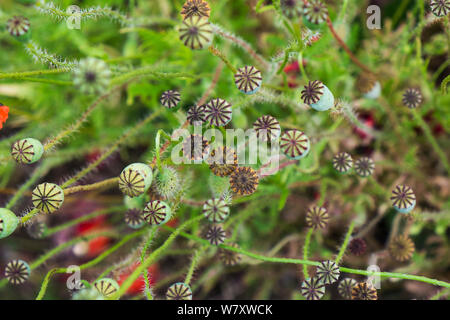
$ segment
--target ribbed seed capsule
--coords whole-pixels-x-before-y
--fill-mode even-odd
[[[29,39],[30,35],[30,23],[28,18],[21,16],[15,16],[10,19],[7,22],[6,28],[9,33],[13,36],[20,40],[24,41]]]
[[[420,90],[419,90],[415,88],[407,88],[403,95],[402,101],[404,105],[411,109],[417,108],[418,107],[422,104],[423,100],[422,94],[421,94]]]
[[[391,199],[393,207],[400,213],[408,213],[414,209],[416,202],[416,197],[411,187],[404,185],[397,185],[392,192]]]
[[[241,254],[237,252],[221,248],[219,251],[219,257],[222,262],[223,263],[227,266],[233,266],[237,264],[241,261]],[[227,243],[227,245],[228,245],[235,248],[239,248],[239,245],[235,243]]]
[[[112,295],[118,291],[120,287],[118,283],[113,279],[109,278],[104,278],[97,280],[94,284],[94,286],[103,296],[108,297]]]
[[[352,299],[355,300],[377,300],[377,292],[375,288],[372,285],[365,282],[363,282],[356,284],[352,289]]]
[[[145,223],[145,220],[143,219],[143,215],[141,210],[137,209],[130,209],[126,211],[124,220],[125,222],[130,228],[137,229],[141,228]]]
[[[197,122],[203,123],[207,120],[205,120],[205,115],[204,110],[205,112],[205,106],[201,106],[195,105],[191,107],[190,107],[188,111],[187,112],[187,119],[191,125],[193,125]]]
[[[210,14],[210,8],[208,2],[201,0],[187,0],[184,4],[182,8],[181,15],[182,15],[184,20],[193,16],[197,16],[209,18]]]
[[[177,106],[181,99],[180,93],[178,91],[172,90],[167,90],[162,94],[160,99],[160,103],[167,108],[171,109]]]
[[[211,225],[208,229],[205,235],[206,240],[207,240],[213,245],[218,245],[224,243],[224,242],[226,238],[226,232],[221,225]]]
[[[305,17],[310,23],[317,24],[323,23],[327,18],[328,16],[328,10],[325,4],[321,3],[323,2],[319,0],[308,0],[304,5],[303,13]]]
[[[327,209],[323,207],[311,206],[308,210],[306,216],[306,223],[308,227],[315,229],[323,229],[328,225],[329,217]]]
[[[415,246],[413,241],[408,236],[404,235],[398,235],[392,239],[388,247],[389,252],[392,257],[396,260],[401,262],[405,261],[410,260],[415,250]]]
[[[11,284],[16,285],[22,284],[23,283],[28,279],[31,272],[30,265],[29,267],[28,263],[22,260],[18,259],[8,262],[8,263],[5,268],[5,276]]]
[[[208,141],[202,135],[196,134],[192,134],[185,138],[182,146],[183,156],[191,160],[198,161],[203,160],[208,154],[210,149]]]
[[[299,17],[301,15],[303,8],[302,10],[302,5],[303,1],[301,0],[280,0],[280,5],[282,12],[286,17],[291,18]]]
[[[226,219],[227,219],[230,213],[230,210],[228,206],[224,200],[220,199],[213,198],[206,201],[205,202],[203,206],[203,213],[206,218],[210,221],[214,223],[218,223],[222,222]]]
[[[64,192],[61,187],[55,184],[51,183],[42,183],[35,188],[32,192],[32,202],[34,207],[45,213],[51,213],[59,209],[62,205],[64,201]]]
[[[264,115],[259,118],[253,123],[253,128],[256,132],[258,140],[259,139],[262,141],[274,141],[280,136],[281,132],[281,128],[279,123],[277,119],[269,115]]]
[[[183,22],[179,29],[180,39],[184,44],[192,49],[202,49],[208,46],[211,42],[213,38],[213,33],[212,28],[207,18],[198,16],[191,16],[183,21]]]
[[[308,104],[312,108],[318,111],[326,111],[334,106],[334,97],[330,90],[322,82],[318,80],[310,81],[306,84],[301,92],[301,97],[305,104]]]
[[[366,243],[363,239],[359,238],[353,238],[349,243],[348,248],[350,252],[354,255],[359,256],[365,253],[367,247]]]
[[[29,164],[33,163],[37,161],[41,158],[44,151],[44,148],[41,142],[35,139],[31,138],[27,138],[15,142],[11,147],[11,155],[15,160],[17,162],[23,164]]]
[[[342,298],[349,300],[352,299],[352,291],[353,287],[357,285],[357,281],[355,279],[349,278],[345,278],[339,282],[338,289],[338,291]]]
[[[91,95],[96,94],[98,95],[103,93],[109,88],[112,73],[107,63],[102,60],[90,57],[80,61],[77,66],[73,72],[73,82],[75,87],[81,92],[85,94]]]
[[[224,126],[230,122],[232,118],[232,105],[223,99],[217,98],[212,100],[207,104],[206,104],[204,113],[205,115],[205,120],[211,125],[219,126],[220,127]]]
[[[238,165],[237,156],[236,152],[231,148],[224,146],[219,147],[212,150],[212,151],[206,160],[212,172],[217,176],[223,177],[228,176],[235,171]]]
[[[335,262],[328,260],[327,261],[323,261],[317,268],[316,277],[325,284],[331,284],[337,281],[339,277],[340,273],[339,267]]]
[[[0,239],[7,237],[14,232],[17,227],[19,223],[19,219],[13,212],[8,209],[4,208],[0,208]]]
[[[345,152],[340,152],[333,157],[333,168],[339,172],[341,173],[345,173],[349,172],[353,165],[353,161],[351,155]]]
[[[311,277],[313,278],[308,278],[303,281],[300,289],[302,296],[306,298],[306,300],[320,300],[323,296],[325,292],[325,286],[322,281],[315,277]]]
[[[189,285],[186,284],[181,282],[177,282],[179,283],[172,284],[168,289],[166,293],[166,296],[167,300],[192,300],[192,291]]]
[[[35,239],[42,239],[47,231],[47,227],[45,223],[41,221],[36,221],[27,227],[27,232],[30,236],[31,237]]]
[[[151,184],[153,177],[152,169],[148,165],[141,163],[134,163],[124,168],[119,177],[119,189],[126,195],[130,197],[136,197],[141,195],[147,191]]]
[[[431,10],[435,16],[439,17],[443,17],[447,15],[450,11],[450,0],[431,0],[430,2],[430,6]]]
[[[257,92],[260,88],[262,83],[262,79],[261,72],[253,66],[246,66],[237,70],[237,73],[234,75],[236,87],[243,93],[248,94],[252,94]]]
[[[355,171],[359,176],[363,177],[367,177],[373,174],[375,168],[375,164],[373,160],[371,158],[367,157],[362,157],[355,162]]]
[[[144,209],[143,213],[143,217],[145,221],[151,225],[162,225],[168,222],[172,216],[171,209],[168,204],[159,200],[155,200],[148,203]]]
[[[298,160],[304,157],[309,153],[310,149],[310,140],[303,131],[295,130],[288,130],[284,132],[280,139],[280,149],[287,157]]]
[[[249,167],[239,167],[230,175],[230,185],[233,192],[239,195],[248,195],[253,194],[256,190],[258,186],[259,182],[259,178],[257,172],[253,168]]]

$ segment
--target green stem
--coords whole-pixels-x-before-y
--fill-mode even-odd
[[[49,70],[44,70],[30,71],[24,72],[4,73],[0,73],[0,79],[18,79],[26,77],[42,75],[53,74],[57,74],[67,72],[70,70],[62,69],[51,69]]]
[[[140,258],[141,262],[141,264],[144,263],[147,252],[150,245],[153,240],[153,239],[156,234],[157,228],[153,227],[150,235],[146,241],[142,250]],[[145,288],[145,293],[147,297],[148,300],[153,300],[153,296],[150,290],[150,281],[148,273],[148,269],[146,268],[143,275],[144,276]]]
[[[356,223],[355,221],[352,221],[345,236],[344,241],[335,260],[336,264],[339,264],[342,259],[344,255],[351,237],[353,231]]]
[[[207,248],[208,247],[204,246],[200,248],[194,253],[194,254],[192,258],[191,264],[188,271],[184,282],[186,285],[190,285],[190,283],[196,267],[200,261],[201,257],[203,253]]]
[[[311,237],[313,233],[313,228],[310,228],[307,233],[305,240],[305,242],[303,248],[303,260],[308,260],[308,256],[310,243]],[[308,265],[304,263],[303,267],[303,271],[304,277],[305,279],[309,278],[308,267],[307,269]]]
[[[444,281],[428,278],[426,277],[400,273],[384,272],[377,272],[340,267],[340,271],[343,272],[367,276],[379,276],[385,278],[392,278],[417,281],[447,288],[450,288],[450,283]],[[250,252],[240,248],[232,247],[221,243],[218,247],[228,250],[233,251],[252,258],[266,262],[283,263],[316,266],[320,266],[320,262],[306,260],[287,258],[268,257],[263,255]],[[208,241],[193,235],[180,232],[179,234],[184,237],[205,245],[212,246]],[[168,230],[173,230],[173,228],[165,226],[163,227]]]
[[[140,266],[136,268],[122,284],[120,288],[112,298],[114,300],[120,298],[124,294],[125,294],[127,290],[143,271],[145,269],[161,255],[172,243],[180,233],[184,229],[198,221],[204,218],[203,215],[201,215],[187,221],[175,230],[172,233],[163,244],[150,255],[144,262],[140,264]]]
[[[80,266],[80,270],[83,270],[93,266],[99,263],[129,241],[147,232],[147,229],[143,229],[130,234],[122,238],[122,240],[117,243],[113,246],[95,258]],[[40,290],[35,300],[42,300],[45,295],[49,282],[51,278],[54,274],[61,273],[66,273],[68,268],[56,268],[49,271],[42,282]],[[96,237],[100,236],[97,233]]]
[[[225,56],[225,55],[216,48],[214,46],[210,46],[208,49],[211,53],[219,58],[226,64],[229,69],[233,74],[233,75],[237,73],[237,70]]]

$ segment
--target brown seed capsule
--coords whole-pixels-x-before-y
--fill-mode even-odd
[[[306,223],[308,227],[315,229],[323,229],[328,225],[329,217],[327,209],[323,207],[311,206],[308,210],[306,216]]]
[[[181,14],[185,20],[186,19],[189,18],[193,16],[196,16],[209,18],[210,14],[210,8],[208,2],[201,0],[187,0],[184,4],[182,8]]]
[[[225,249],[220,249],[219,254],[220,260],[227,266],[232,266],[238,264],[241,260],[241,255],[237,252]],[[235,248],[239,248],[239,246],[235,243],[228,243],[228,245],[233,247]]]
[[[224,243],[224,242],[226,238],[226,232],[221,225],[218,225],[214,224],[209,227],[205,235],[205,238],[213,245],[218,245]]]
[[[355,300],[377,300],[377,292],[375,288],[372,285],[365,282],[361,282],[354,286],[352,290],[352,299]]]
[[[225,146],[221,146],[213,150],[212,151],[206,160],[212,172],[217,176],[223,177],[228,176],[235,171],[238,165],[237,156],[236,152],[231,148]]]
[[[249,167],[239,167],[231,174],[230,181],[231,189],[236,193],[240,195],[249,195],[255,192],[259,183],[259,178],[255,170]]]
[[[404,235],[399,235],[394,238],[393,238],[388,247],[389,252],[392,257],[396,260],[401,262],[409,260],[412,256],[415,250],[415,246],[414,243],[408,236]]]

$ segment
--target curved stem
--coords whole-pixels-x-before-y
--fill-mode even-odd
[[[194,253],[194,254],[188,271],[184,282],[186,285],[190,285],[194,272],[196,267],[200,261],[201,257],[203,253],[207,248],[208,247],[204,246],[200,248]]]
[[[347,248],[349,242],[351,238],[352,233],[356,224],[354,220],[350,223],[350,225],[344,239],[344,241],[335,260],[336,264],[339,264],[343,257]]]
[[[310,228],[307,233],[305,240],[305,242],[303,248],[303,260],[308,260],[308,256],[310,243],[311,237],[313,233],[313,228]],[[303,266],[303,271],[304,277],[305,279],[309,278],[308,270],[307,266],[309,265],[305,264]]]

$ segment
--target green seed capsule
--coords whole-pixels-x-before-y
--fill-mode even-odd
[[[11,211],[5,208],[0,208],[0,239],[7,237],[14,232],[14,231],[19,223],[19,218]]]
[[[52,213],[60,208],[64,201],[64,192],[61,187],[55,184],[51,183],[42,183],[35,188],[32,192],[32,202],[34,207],[45,213]]]
[[[11,284],[16,285],[22,284],[23,283],[28,279],[31,272],[30,266],[29,266],[27,262],[26,262],[22,260],[19,259],[15,260],[9,261],[5,268],[5,276]]]
[[[148,165],[141,163],[134,163],[124,168],[119,177],[119,187],[122,192],[130,197],[135,197],[139,196],[143,194],[147,191],[151,184],[153,176],[152,169]]]
[[[44,151],[44,148],[41,142],[35,139],[31,138],[27,138],[15,142],[11,147],[11,155],[18,163],[25,164],[29,164],[37,162],[41,158]]]
[[[166,223],[170,220],[171,216],[171,210],[169,206],[164,202],[159,200],[155,200],[148,203],[144,209],[143,216],[144,220],[148,222],[151,225],[161,225]]]
[[[181,282],[179,282],[170,286],[167,291],[166,296],[167,300],[192,300],[192,291],[189,285],[186,284]]]
[[[118,283],[113,279],[109,278],[104,278],[97,280],[94,284],[94,286],[103,296],[108,297],[112,295],[118,291],[120,287]]]
[[[321,81],[315,80],[314,81],[309,81],[309,83],[303,87],[305,88],[301,92],[301,97],[305,104],[307,104],[312,108],[318,111],[325,111],[329,109],[334,106],[334,97],[331,91]]]

